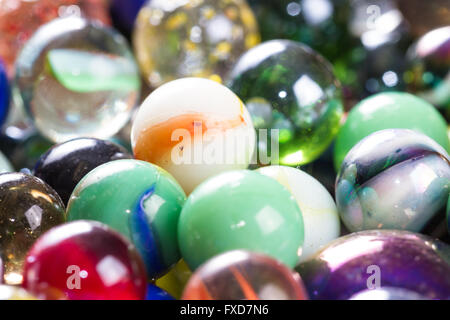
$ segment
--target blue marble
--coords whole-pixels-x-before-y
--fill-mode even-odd
[[[149,283],[145,300],[175,300],[170,294],[156,286]]]
[[[114,25],[122,32],[126,35],[130,35],[134,27],[134,23],[141,8],[148,0],[111,0],[111,16],[113,20]]]
[[[0,125],[3,125],[7,117],[9,107],[10,95],[10,91],[6,70],[1,60],[0,61]]]

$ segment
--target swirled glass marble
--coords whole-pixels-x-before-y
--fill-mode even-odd
[[[224,86],[214,81],[200,78],[183,78],[165,84],[157,89],[143,102],[133,123],[131,138],[134,154],[137,159],[155,164],[170,172],[181,185],[187,194],[193,191],[197,186],[208,178],[226,171],[243,169],[247,169],[252,160],[256,143],[256,137],[252,121],[246,107],[238,97],[230,90]]]
[[[110,162],[98,167],[86,175],[80,182],[75,189],[68,204],[67,217],[69,221],[80,220],[93,220],[102,222],[123,234],[134,244],[141,255],[146,265],[149,278],[156,278],[162,275],[180,259],[180,255],[177,240],[177,228],[179,216],[186,197],[183,191],[173,177],[163,170],[152,164],[136,160],[118,160]]]
[[[148,83],[155,88],[166,82],[184,77],[212,77],[222,79],[242,53],[259,43],[260,39],[257,24],[252,12],[245,0],[152,0],[143,7],[138,16],[134,32],[134,46],[141,69]]]
[[[5,121],[8,113],[10,100],[10,89],[9,85],[8,78],[5,67],[1,59],[0,60],[0,127]]]
[[[123,147],[109,141],[102,140],[91,138],[79,138],[62,143],[54,146],[44,154],[41,157],[34,167],[33,174],[47,183],[58,193],[65,204],[67,204],[72,193],[76,186],[84,176],[97,167],[107,162],[124,159],[131,159],[134,157],[126,151]]]
[[[300,262],[306,261],[323,246],[340,236],[340,224],[339,215],[334,200],[322,184],[311,176],[304,172],[295,168],[280,166],[268,166],[258,169],[257,171],[276,180],[288,189],[295,198],[303,216],[305,237]]]
[[[243,249],[266,254],[277,259],[290,267],[294,267],[298,263],[304,240],[304,227],[302,215],[296,201],[290,192],[283,186],[273,179],[256,172],[244,170],[223,173],[207,180],[194,190],[188,198],[182,210],[178,227],[178,239],[182,257],[193,271],[204,262],[216,255],[230,250]]]
[[[107,0],[41,0],[37,1],[21,0],[8,0],[0,2],[0,40],[0,57],[4,59],[7,64],[8,72],[9,76],[13,77],[13,66],[17,55],[25,43],[32,35],[38,27],[58,17],[75,16],[84,16],[91,19],[95,19],[109,25],[110,20],[107,7]]]
[[[433,104],[435,106],[443,110],[450,116],[450,26],[446,26],[429,32],[419,39],[417,43],[412,46],[408,52],[409,68],[404,75],[404,79],[410,92],[414,93]]]
[[[320,156],[328,147],[338,132],[340,122],[343,111],[340,85],[333,73],[332,67],[325,59],[305,45],[293,41],[281,40],[272,40],[264,43],[250,50],[241,57],[231,72],[228,79],[227,84],[246,104],[252,117],[256,129],[260,129],[258,146],[259,150],[258,161],[263,164],[299,165],[311,162]],[[271,159],[263,159],[264,155]]]
[[[441,299],[445,300],[450,298],[450,247],[444,243],[426,236],[405,231],[383,230],[372,230],[352,234],[333,241],[313,258],[296,268],[300,274],[311,298],[316,299],[346,300],[356,294],[373,286],[386,287],[394,287],[412,291],[428,299]]]
[[[77,221],[53,228],[38,239],[31,249],[27,256],[24,268],[24,278],[23,287],[33,294],[37,295],[49,290],[57,291],[71,300],[143,300],[146,294],[147,284],[147,278],[141,258],[133,246],[122,236],[100,223],[91,221]]]
[[[389,129],[376,132],[359,142],[348,154],[345,158],[336,182],[336,195],[337,205],[343,221],[350,231],[356,231],[374,229],[400,229],[419,232],[433,216],[445,207],[450,190],[450,157],[444,149],[430,138],[418,132],[404,129]]]
[[[27,252],[36,240],[45,232],[51,228],[65,222],[65,216],[64,205],[56,192],[41,180],[30,175],[19,173],[5,173],[0,175],[0,251],[4,264],[4,279],[6,284],[16,285],[22,283],[22,269]]]
[[[80,137],[91,137],[106,139],[117,133],[130,119],[132,110],[138,101],[140,90],[140,78],[138,68],[125,38],[115,31],[96,22],[75,17],[68,17],[54,20],[40,27],[26,44],[17,59],[16,66],[16,84],[24,105],[39,131],[54,142],[61,142]]]
[[[214,257],[198,268],[189,281],[184,291],[182,299],[187,300],[304,300],[308,299],[301,279],[298,274],[276,260],[267,256],[242,250],[230,251]]]

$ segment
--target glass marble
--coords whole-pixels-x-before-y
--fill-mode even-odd
[[[337,133],[343,112],[342,94],[339,82],[334,76],[332,66],[321,56],[306,46],[296,42],[284,40],[273,40],[262,44],[250,50],[242,56],[230,73],[227,84],[246,104],[252,117],[256,129],[260,130],[258,146],[260,163],[262,155],[269,155],[272,164],[293,165],[300,165],[308,163],[318,158],[328,147]],[[267,135],[260,129],[268,130]],[[274,148],[273,139],[277,142]]]
[[[147,292],[145,300],[174,300],[174,298],[168,293],[162,289],[154,285],[150,284],[147,288]]]
[[[307,300],[307,294],[299,275],[275,259],[259,254],[241,250],[227,252],[217,256],[209,260],[197,269],[189,281],[183,293],[183,300]]]
[[[450,116],[450,26],[446,26],[432,31],[426,34],[417,41],[410,49],[408,53],[409,67],[404,76],[408,91],[409,91],[428,101],[438,108],[445,112]]]
[[[355,233],[335,240],[310,260],[296,268],[302,278],[311,299],[328,300],[346,300],[358,293],[368,288],[368,284],[373,285],[373,278],[379,269],[380,288],[393,287],[413,291],[428,299],[441,299],[445,300],[450,298],[450,247],[444,243],[426,236],[405,231],[385,230],[374,230]]]
[[[244,249],[269,255],[289,266],[293,267],[298,263],[304,240],[304,227],[302,214],[292,194],[283,186],[273,179],[256,172],[246,170],[223,173],[207,180],[198,187],[188,198],[181,212],[178,228],[178,240],[182,256],[192,271],[217,254],[236,249]]]
[[[349,300],[409,300],[415,300],[413,301],[422,300],[428,300],[423,296],[412,291],[400,288],[386,287],[382,287],[384,288],[368,289],[363,291],[352,296]]]
[[[340,236],[340,224],[339,215],[333,198],[321,183],[311,176],[304,172],[295,168],[280,166],[269,166],[256,170],[260,173],[275,179],[289,190],[295,198],[302,213],[304,224],[304,242],[299,262],[306,261],[323,246]]]
[[[67,217],[68,221],[81,220],[93,220],[102,222],[124,235],[134,244],[144,260],[149,278],[153,279],[161,276],[180,259],[180,255],[177,240],[177,227],[180,213],[186,197],[182,189],[172,176],[162,169],[152,164],[136,160],[118,160],[107,163],[96,168],[85,176],[76,187],[69,202],[67,210]]]
[[[386,92],[371,96],[363,100],[350,111],[345,123],[341,128],[335,142],[334,157],[335,170],[338,171],[345,157],[352,147],[356,145],[360,140],[377,131],[385,129],[408,129],[420,131],[439,143],[447,152],[450,150],[450,144],[447,132],[447,125],[445,120],[433,106],[424,100],[408,93],[398,92]]]
[[[184,77],[198,77],[222,79],[240,55],[260,42],[260,37],[255,17],[245,0],[152,0],[143,7],[138,16],[133,34],[135,51],[142,71],[146,80],[151,87],[155,88],[169,81]]]
[[[67,204],[72,193],[76,186],[84,176],[97,167],[108,162],[123,159],[131,159],[134,157],[126,151],[123,147],[109,141],[102,140],[91,138],[79,138],[54,146],[43,155],[41,157],[34,167],[33,174],[47,183],[58,193],[65,204]]]
[[[27,252],[36,240],[45,232],[51,228],[65,222],[65,216],[64,205],[58,195],[54,190],[41,180],[33,176],[21,173],[5,173],[0,175],[0,224],[0,251],[4,265],[4,283],[12,285],[20,284],[22,281],[22,269]]]
[[[226,171],[243,169],[247,169],[252,159],[256,143],[256,136],[250,115],[242,101],[231,91],[223,85],[211,80],[199,78],[184,78],[165,84],[157,89],[144,101],[139,110],[132,127],[131,138],[132,145],[136,159],[156,164],[171,173],[181,185],[187,194],[191,193],[199,184],[208,178]]]
[[[32,35],[38,27],[58,17],[74,16],[84,16],[91,19],[95,19],[109,25],[110,21],[107,9],[107,0],[41,0],[37,1],[21,0],[8,0],[0,2],[0,37],[2,40],[0,43],[0,57],[4,59],[7,65],[9,77],[13,77],[14,70],[14,63],[17,55],[25,43]]]
[[[69,300],[143,300],[146,294],[147,284],[147,279],[142,260],[133,246],[122,236],[101,223],[90,221],[77,221],[53,228],[38,239],[31,249],[27,256],[24,268],[24,278],[23,287],[32,293],[37,295],[49,289],[57,290],[65,295]]]
[[[192,272],[187,265],[185,261],[182,258],[167,274],[160,278],[156,280],[155,284],[160,288],[163,289],[177,299],[181,299],[182,293],[188,281],[192,275]]]
[[[262,38],[265,41],[275,39],[288,39],[304,43],[316,50],[332,61],[338,60],[349,53],[347,49],[352,48],[357,41],[351,35],[347,27],[347,24],[351,14],[351,5],[349,0],[250,0],[249,2],[254,11],[260,26]]]
[[[8,113],[10,100],[10,88],[8,80],[8,78],[5,67],[1,59],[0,60],[0,127],[5,122]]]
[[[446,151],[438,144],[427,136],[415,131],[402,129],[389,129],[376,132],[363,139],[349,152],[345,158],[336,182],[336,197],[338,210],[345,225],[351,231],[357,231],[375,229],[399,229],[419,232],[435,214],[444,209],[450,190],[450,158]]]
[[[11,300],[37,300],[37,298],[30,294],[25,290],[22,288],[14,286],[2,285],[0,285],[0,301]]]
[[[110,9],[111,16],[114,26],[124,34],[127,36],[130,36],[133,30],[137,16],[140,10],[145,3],[152,0],[111,0]]]
[[[106,139],[116,134],[130,119],[132,110],[139,100],[140,80],[138,68],[125,38],[115,31],[96,22],[75,17],[68,17],[54,20],[40,27],[27,43],[18,57],[16,64],[16,90],[27,111],[42,134],[57,143],[80,137],[91,137]]]

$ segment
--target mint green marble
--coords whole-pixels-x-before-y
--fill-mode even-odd
[[[179,243],[182,256],[192,270],[196,268],[210,258],[220,253],[235,249],[245,249],[266,254],[275,258],[293,268],[298,262],[304,240],[304,226],[301,212],[295,200],[289,191],[274,179],[253,171],[234,171],[221,174],[208,180],[199,186],[189,197],[181,213],[178,229]]]
[[[351,110],[345,123],[339,132],[336,140],[334,152],[334,162],[336,171],[338,172],[344,159],[347,154],[358,142],[372,133],[385,129],[407,129],[416,130],[430,137],[440,144],[445,149],[450,153],[450,145],[447,133],[447,125],[445,120],[433,106],[424,100],[408,93],[392,92],[377,94],[363,100]]]

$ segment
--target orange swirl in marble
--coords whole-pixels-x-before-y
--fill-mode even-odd
[[[246,124],[242,111],[238,118],[234,119],[224,120],[213,119],[204,114],[196,113],[179,115],[168,120],[151,126],[141,132],[138,138],[134,151],[136,159],[142,160],[159,165],[169,164],[170,160],[170,155],[173,148],[181,145],[183,141],[173,139],[173,135],[176,130],[185,130],[190,133],[191,143],[200,137],[195,136],[200,132],[203,138],[210,130],[224,131],[223,132]]]

